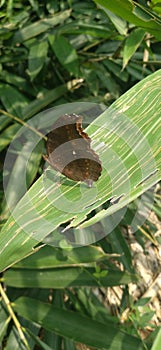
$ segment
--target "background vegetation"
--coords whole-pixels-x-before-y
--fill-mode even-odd
[[[26,242],[23,230],[19,236],[14,236],[18,228],[7,208],[3,188],[3,164],[8,148],[18,130],[23,126],[27,128],[26,121],[39,112],[49,108],[72,102],[85,102],[102,103],[117,109],[129,104],[131,108],[129,118],[134,118],[138,126],[144,120],[143,129],[154,152],[158,171],[158,181],[160,176],[160,106],[161,99],[159,91],[161,56],[160,40],[161,36],[160,2],[156,1],[92,1],[50,1],[39,2],[35,0],[23,1],[0,0],[1,17],[0,34],[1,51],[0,64],[0,110],[1,194],[1,223],[2,229],[0,237],[1,258],[0,263],[1,271],[6,270],[2,275],[0,314],[0,343],[2,349],[76,349],[94,347],[98,349],[159,349],[161,334],[159,330],[161,316],[160,311],[160,258],[159,253],[160,235],[160,185],[156,183],[156,178],[151,177],[144,189],[137,179],[133,183],[128,206],[125,214],[119,224],[110,234],[106,235],[110,223],[107,216],[110,195],[104,189],[105,173],[99,189],[100,199],[103,191],[105,195],[101,203],[88,211],[88,223],[93,224],[87,228],[90,235],[98,231],[103,238],[96,244],[73,249],[62,238],[60,247],[55,248],[30,240]],[[41,178],[43,161],[44,143],[40,142],[33,153],[27,168],[27,184],[33,200],[36,192],[38,205],[40,201]],[[14,207],[18,201],[17,212],[21,214],[20,194],[21,175],[24,171],[23,156],[18,157],[8,176],[8,198]],[[143,225],[137,227],[133,236],[131,230],[131,223],[142,203],[141,193],[144,193],[146,206],[149,216]],[[130,101],[134,101],[137,92],[140,115],[136,117],[135,110]],[[27,211],[23,213],[23,225],[27,225],[30,220],[30,216]],[[63,224],[72,218],[61,215],[59,224]],[[118,205],[115,214],[122,218],[122,207]],[[149,198],[153,198],[153,212],[148,209]],[[57,228],[53,233],[60,243],[60,232]],[[146,115],[142,104],[148,95]],[[77,194],[76,189],[70,189],[73,200]],[[153,124],[157,125],[153,133],[149,132]],[[126,167],[132,168],[132,157]],[[56,214],[53,210],[52,221],[56,221]],[[94,130],[92,124],[89,132],[90,136]],[[80,216],[77,224],[84,220]],[[48,207],[44,201],[44,211]],[[144,192],[153,185],[152,190]],[[27,259],[21,259],[32,253]],[[101,136],[106,141],[106,135]],[[138,220],[142,217],[140,213]]]

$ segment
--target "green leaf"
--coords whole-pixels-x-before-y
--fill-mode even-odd
[[[96,73],[94,67],[93,63],[92,65],[84,66],[81,67],[81,71],[89,88],[89,89],[95,97],[96,96],[97,96],[99,89],[98,81]]]
[[[151,0],[150,4],[149,5],[153,11],[154,11],[160,15],[161,13],[161,1],[157,0]]]
[[[114,13],[116,15],[127,21],[132,23],[137,26],[140,27],[146,32],[146,31],[150,33],[155,36],[156,36],[157,39],[161,39],[161,21],[160,17],[155,14],[147,8],[135,2],[128,0],[121,0],[123,1],[117,0],[113,1],[107,0],[94,0],[96,4],[101,6],[101,8],[106,10],[107,9]]]
[[[122,348],[125,350],[135,350],[136,348],[139,350],[143,350],[142,342],[137,338],[127,334],[120,331],[119,327],[115,325],[115,328],[110,322],[106,321],[106,324],[99,322],[83,316],[75,312],[60,309],[50,304],[43,303],[35,299],[31,299],[26,297],[22,297],[14,302],[14,308],[17,313],[27,319],[37,323],[46,329],[64,337],[66,337],[76,342],[79,342],[98,349],[102,349],[121,350]]]
[[[22,341],[19,340],[18,332],[17,331],[16,327],[13,326],[13,327],[8,336],[7,337],[6,350],[12,350],[14,347],[14,350],[26,350],[26,348]]]
[[[38,42],[40,41],[35,41],[31,46],[29,54],[28,73],[30,76],[32,82],[41,70],[46,60],[48,49],[48,42],[46,41]]]
[[[119,95],[119,90],[118,86],[116,82],[105,68],[101,63],[95,65],[96,74],[98,78],[98,80],[102,82],[103,85],[112,95],[113,96],[117,98]]]
[[[127,284],[131,282],[136,282],[137,280],[136,275],[115,270],[110,269],[108,272],[107,270],[102,274],[100,273],[95,277],[96,270],[93,268],[75,267],[71,267],[66,267],[57,268],[35,269],[26,269],[12,268],[6,271],[4,275],[4,280],[7,285],[18,288],[62,288],[84,286],[96,287],[105,286],[103,287],[115,286],[123,284]]]
[[[3,69],[3,70],[0,75],[1,75],[1,79],[2,79],[4,83],[3,85],[5,89],[5,83],[7,83],[14,86],[18,89],[26,92],[27,94],[30,89],[30,94],[32,94],[35,98],[35,91],[33,87],[26,81],[26,79],[20,76],[7,71]]]
[[[94,246],[90,246],[78,248],[70,249],[72,250],[66,249],[62,249],[54,247],[46,246],[44,246],[44,247],[34,254],[26,258],[15,265],[13,266],[16,268],[36,269],[37,268],[43,269],[57,267],[66,266],[70,266],[80,264],[91,263],[108,257],[108,255],[103,253],[100,249],[100,248]]]
[[[26,106],[24,108],[22,112],[23,116],[28,118],[32,116],[36,113],[43,109],[47,106],[52,102],[56,101],[66,93],[76,86],[80,81],[80,80],[73,79],[73,80],[67,82],[67,83],[60,85],[59,86],[44,93],[40,94],[40,96],[35,100],[34,100],[31,102]]]
[[[28,99],[15,88],[7,84],[0,84],[0,94],[3,105],[7,111],[16,116],[19,116],[21,119],[22,117],[22,110],[28,103]],[[8,119],[9,124],[10,123],[10,119]]]
[[[113,13],[105,8],[104,9],[104,10],[107,15],[110,19],[112,23],[113,23],[117,30],[121,35],[126,35],[127,31],[127,25],[126,21],[117,16]]]
[[[123,235],[118,228],[117,226],[116,228],[112,230],[112,232],[108,235],[108,239],[110,242],[114,252],[118,253],[121,256],[117,258],[124,266],[126,270],[132,273],[133,271],[132,265],[132,261],[131,252],[129,247]],[[106,227],[108,227],[109,222],[108,217],[107,217],[102,220],[102,224],[106,231]]]
[[[10,321],[10,317],[6,314],[8,313],[6,312],[2,303],[2,302],[1,300],[0,307],[0,343],[2,343],[3,339],[7,332],[8,325]]]
[[[63,22],[69,17],[70,17],[71,11],[72,10],[67,10],[62,12],[54,14],[53,16],[48,18],[44,18],[41,20],[22,28],[15,33],[12,44],[15,45],[15,44],[23,42],[40,34],[45,32]]]
[[[141,29],[137,28],[133,30],[128,37],[125,42],[123,53],[123,69],[128,63],[128,62],[131,58],[137,49],[140,45],[145,35],[145,32]]]
[[[116,60],[116,62],[111,60],[112,59],[107,59],[103,61],[103,63],[108,70],[113,73],[116,77],[124,82],[127,82],[128,78],[128,74],[126,70],[122,71],[122,67],[120,63],[120,61],[118,64]]]
[[[26,190],[30,186],[34,179],[38,171],[38,167],[40,163],[42,156],[42,152],[43,142],[38,143],[33,151],[33,140],[26,138],[25,142],[21,149],[21,152],[15,148],[15,153],[10,155],[9,160],[12,163],[9,165],[10,169],[10,172],[4,176],[5,195],[7,196],[7,206],[11,211],[15,207],[20,198],[25,194]],[[7,208],[4,208],[3,211],[7,212]],[[26,186],[23,184],[26,183]],[[3,212],[2,216],[5,213]],[[12,158],[12,162],[11,161]]]
[[[66,38],[62,36],[58,36],[54,41],[52,45],[52,48],[55,54],[59,61],[65,69],[67,69],[69,73],[77,77],[79,72],[79,68],[78,61],[77,53],[76,51]]]
[[[69,227],[79,227],[75,236],[75,242],[84,246],[84,242],[91,243],[101,238],[97,234],[89,235],[88,232],[82,229],[116,212],[138,197],[148,189],[158,182],[161,177],[161,160],[160,156],[161,140],[160,136],[161,132],[161,99],[160,88],[161,70],[159,70],[140,82],[122,96],[107,110],[89,126],[87,130],[93,141],[93,148],[99,147],[97,152],[100,156],[104,168],[101,176],[96,184],[89,189],[85,184],[81,184],[81,192],[78,184],[60,175],[53,170],[48,169],[46,173],[42,176],[37,181],[20,201],[13,212],[11,216],[4,226],[0,236],[0,251],[1,255],[0,264],[0,268],[3,269],[18,261],[30,253],[32,249],[38,242],[43,241],[45,237],[55,230],[63,223],[71,221]],[[54,243],[59,246],[61,240],[66,239],[66,233],[61,232],[59,240],[56,239]],[[58,114],[58,109],[45,112],[45,116],[49,115]],[[101,205],[107,201],[111,201],[107,209],[102,209]],[[96,215],[90,218],[89,214],[98,207]],[[57,185],[61,181],[61,185]]]
[[[0,141],[0,151],[1,151],[12,142],[13,139],[15,135],[21,127],[21,125],[20,125],[16,123],[17,124],[12,125],[5,129],[4,130],[1,134]],[[8,124],[10,121],[10,119],[5,116],[5,124]]]
[[[151,350],[160,350],[161,338],[161,329],[160,329],[155,339],[152,347]]]

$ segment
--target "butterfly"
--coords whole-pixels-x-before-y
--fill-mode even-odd
[[[52,129],[47,136],[47,144],[46,142],[47,155],[43,157],[53,168],[72,180],[85,182],[91,188],[93,181],[97,181],[101,174],[102,170],[101,162],[99,157],[91,147],[91,140],[87,133],[84,132],[82,126],[82,117],[73,113],[71,114],[66,114],[58,118],[56,122],[53,124]]]

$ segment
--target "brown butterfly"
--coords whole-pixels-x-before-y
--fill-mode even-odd
[[[60,117],[53,125],[53,129],[47,136],[47,143],[46,145],[48,156],[44,156],[45,160],[55,169],[70,179],[77,181],[82,181],[87,183],[90,188],[92,185],[93,181],[97,181],[101,174],[102,168],[100,160],[98,155],[90,148],[91,140],[87,133],[84,132],[82,128],[82,117],[77,115],[73,113],[70,115],[66,114]]]

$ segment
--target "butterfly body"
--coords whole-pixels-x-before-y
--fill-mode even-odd
[[[98,155],[91,148],[91,140],[87,133],[84,132],[82,126],[82,117],[77,115],[73,113],[74,114],[68,115],[66,114],[62,116],[54,123],[53,128],[51,132],[49,132],[46,146],[48,155],[44,157],[50,164],[53,168],[57,170],[70,179],[76,181],[82,181],[87,183],[90,188],[92,185],[93,181],[97,181],[101,174],[102,168],[100,160]]]

